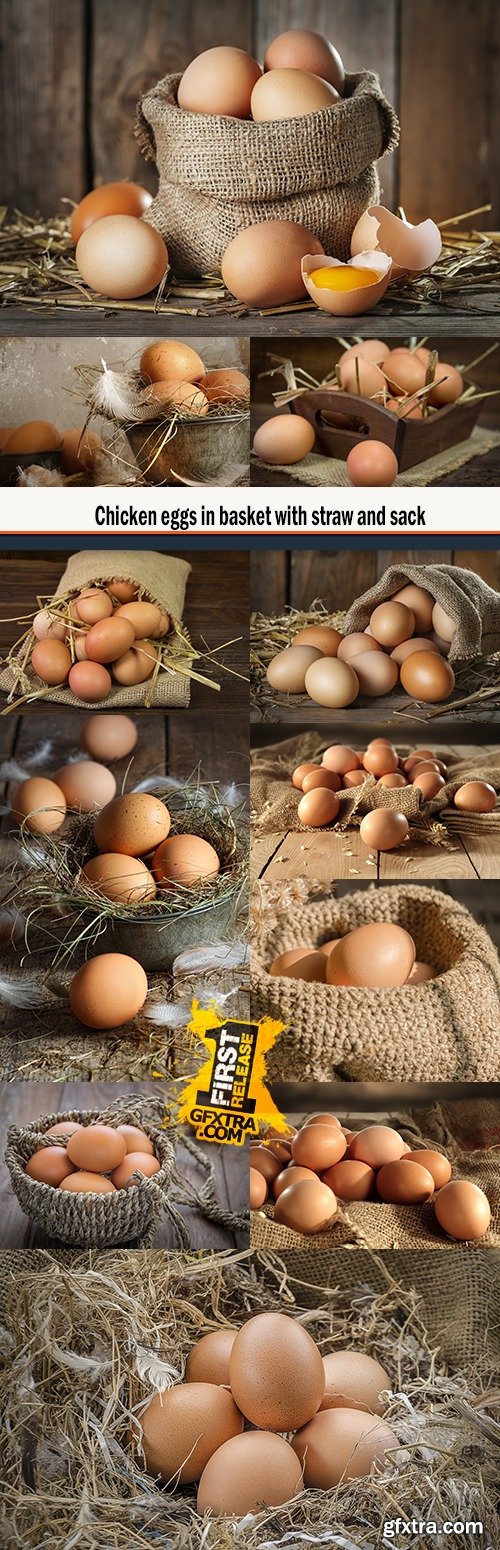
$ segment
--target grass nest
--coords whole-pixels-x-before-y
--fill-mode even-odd
[[[84,948],[88,950],[94,946],[109,922],[164,927],[177,916],[209,908],[225,900],[232,901],[236,922],[246,882],[248,849],[244,808],[233,810],[228,806],[216,785],[203,783],[197,771],[187,782],[175,782],[165,791],[165,780],[148,784],[148,793],[158,798],[168,809],[171,819],[170,835],[185,833],[196,834],[212,845],[220,859],[220,873],[203,880],[195,887],[177,884],[158,892],[151,901],[127,904],[108,901],[80,875],[82,867],[97,851],[93,836],[95,813],[75,815],[65,836],[56,833],[48,836],[32,835],[23,823],[19,832],[21,855],[14,863],[12,871],[12,898],[25,920],[25,941],[29,948],[31,934],[38,926],[54,943],[53,967],[58,967]],[[62,933],[57,932],[57,921],[62,922]]]
[[[266,674],[270,661],[280,651],[291,645],[297,632],[308,625],[323,624],[342,631],[346,610],[329,611],[320,599],[315,599],[308,610],[299,610],[289,607],[279,616],[267,616],[255,611],[251,616],[250,637],[251,705],[261,721],[279,721],[282,708],[296,710],[298,723],[306,706],[310,711],[313,703],[306,693],[292,696],[277,693],[268,683]],[[500,711],[500,651],[472,662],[454,664],[455,680],[453,698],[437,705],[425,706],[405,695],[404,704],[394,703],[392,696],[379,698],[377,705],[384,708],[386,724],[396,728],[403,722],[426,723],[443,716],[451,720],[459,719],[464,708],[470,707],[475,720],[490,722],[492,715]],[[318,705],[315,709],[317,721],[325,720],[324,709]],[[348,709],[355,714],[359,707],[357,702]]]
[[[306,1256],[257,1256],[248,1251],[204,1254],[110,1251],[2,1255],[4,1362],[0,1383],[4,1419],[1,1438],[3,1550],[275,1550],[275,1546],[327,1542],[346,1550],[375,1550],[385,1519],[434,1519],[440,1524],[457,1518],[482,1521],[486,1543],[497,1544],[498,1389],[495,1389],[486,1269],[481,1270],[475,1294],[464,1270],[463,1309],[483,1292],[482,1313],[475,1309],[476,1325],[483,1316],[487,1333],[485,1355],[477,1358],[476,1328],[468,1328],[468,1358],[457,1356],[452,1365],[441,1354],[435,1332],[430,1332],[424,1290],[416,1290],[409,1268],[405,1276],[401,1254],[382,1259],[361,1250],[336,1256],[335,1268],[308,1274]],[[386,1415],[402,1447],[380,1474],[326,1491],[307,1491],[283,1508],[264,1509],[246,1520],[199,1519],[196,1509],[196,1488],[160,1489],[137,1465],[133,1438],[140,1436],[140,1411],[153,1392],[167,1388],[182,1375],[190,1346],[207,1331],[237,1324],[266,1309],[281,1309],[305,1325],[324,1352],[346,1345],[373,1354],[389,1372],[392,1393]],[[422,1289],[425,1281],[421,1257],[415,1256],[415,1282]],[[411,1545],[427,1550],[429,1540],[416,1534]]]

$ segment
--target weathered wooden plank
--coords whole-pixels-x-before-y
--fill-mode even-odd
[[[241,715],[225,716],[222,723],[218,716],[204,714],[194,718],[185,718],[182,713],[168,717],[168,773],[180,779],[187,778],[199,765],[204,779],[228,786],[234,783],[245,792],[248,785],[249,771],[249,734],[247,714],[242,710]]]
[[[456,548],[454,552],[454,564],[469,570],[482,577],[485,582],[496,590],[500,592],[500,550]],[[480,508],[478,503],[478,516]]]
[[[273,863],[279,860],[282,848],[287,836],[286,833],[274,833],[255,837],[252,841],[250,866],[252,878],[256,880],[265,877],[269,877],[270,869]]]
[[[310,883],[319,881],[328,884],[340,878],[354,878],[356,882],[373,881],[377,874],[377,867],[369,862],[368,853],[354,831],[341,838],[332,831],[311,831],[305,832],[288,832],[284,838],[277,855],[273,856],[265,873],[266,881],[283,884],[298,877],[306,878]]]
[[[451,880],[475,880],[477,874],[458,837],[454,836],[452,850],[435,845],[419,844],[414,840],[410,846],[379,854],[379,876],[381,882],[392,880],[404,882],[420,881],[445,878]]]
[[[252,550],[250,557],[250,575],[251,605],[253,611],[261,612],[267,616],[278,615],[284,611],[289,601],[289,575],[290,553],[284,548],[266,553],[265,557]]]
[[[52,214],[61,208],[62,197],[78,200],[87,188],[85,101],[85,0],[32,0],[27,4],[14,0],[4,0],[0,17],[0,141],[2,148],[2,200],[30,214],[37,212]]]
[[[461,842],[477,877],[483,882],[487,880],[500,879],[500,842],[497,835],[493,835],[490,830],[483,835],[479,834],[460,836]]]
[[[182,336],[219,338],[224,334],[276,341],[299,336],[323,338],[338,333],[338,326],[331,328],[325,313],[315,308],[269,316],[253,312],[228,317],[226,312],[196,313],[196,301],[179,303],[179,309],[169,302],[169,311],[135,308],[116,310],[111,303],[78,307],[10,305],[0,309],[0,334],[15,336],[49,334],[70,337],[87,336],[90,330],[115,336],[143,337],[146,329],[151,336],[165,338]],[[500,291],[494,287],[488,296],[471,288],[467,293],[467,312],[456,305],[445,310],[441,304],[426,304],[415,312],[413,306],[404,312],[384,297],[377,307],[377,314],[365,314],[356,318],[356,333],[363,338],[373,337],[375,324],[385,338],[396,338],[418,327],[419,336],[446,331],[448,335],[489,340],[497,331]],[[180,309],[189,308],[189,316]]]
[[[375,583],[377,576],[377,552],[373,550],[321,550],[291,551],[290,602],[294,608],[308,610],[316,599],[320,599],[331,612],[347,609],[366,590]],[[266,564],[264,555],[261,563]]]

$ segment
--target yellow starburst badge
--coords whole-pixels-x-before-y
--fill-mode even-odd
[[[272,1123],[277,1129],[286,1131],[286,1122],[273,1102],[265,1082],[267,1055],[285,1025],[268,1017],[258,1022],[224,1019],[216,1008],[204,1009],[194,1000],[189,1030],[197,1042],[207,1045],[208,1057],[195,1078],[190,1081],[179,1100],[178,1119],[191,1125],[199,1140],[242,1145],[247,1137],[259,1134],[263,1126]]]

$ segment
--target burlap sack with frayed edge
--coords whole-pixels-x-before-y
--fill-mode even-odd
[[[137,1124],[137,1110],[114,1112],[68,1110],[41,1116],[27,1127],[9,1126],[5,1158],[14,1191],[24,1213],[55,1242],[74,1246],[108,1248],[135,1242],[137,1246],[150,1246],[154,1241],[158,1219],[162,1212],[169,1210],[167,1192],[172,1181],[175,1162],[175,1146],[167,1134],[141,1119],[141,1126],[153,1144],[154,1153],[160,1163],[160,1171],[151,1177],[110,1194],[75,1194],[32,1180],[24,1171],[28,1160],[38,1148],[39,1139],[51,1125],[63,1121],[72,1121],[80,1123]]]
[[[82,551],[70,556],[54,596],[58,597],[72,591],[76,594],[90,583],[104,583],[114,578],[133,581],[140,587],[149,600],[158,603],[171,618],[173,629],[182,619],[186,587],[191,567],[183,560],[153,552],[111,550]],[[151,700],[152,706],[183,707],[189,705],[190,693],[189,677],[182,673],[160,671]],[[143,705],[150,692],[150,679],[141,684],[130,687],[113,686],[104,701],[95,708],[110,710]],[[51,701],[74,707],[89,708],[88,702],[79,699],[70,689],[57,687],[43,693],[44,701]],[[16,677],[8,665],[0,675],[0,689],[9,692],[14,686]],[[18,692],[40,691],[45,687],[29,669],[24,672],[28,688]],[[21,666],[24,656],[24,646],[17,657]]]
[[[289,1249],[307,1249],[311,1254],[358,1243],[373,1250],[392,1248],[460,1249],[464,1245],[446,1235],[436,1220],[432,1203],[411,1206],[391,1205],[375,1199],[371,1201],[345,1202],[338,1200],[338,1216],[330,1229],[314,1235],[296,1233],[274,1221],[272,1204],[267,1204],[260,1212],[251,1212],[251,1244],[254,1249],[280,1253]],[[476,1184],[487,1196],[491,1209],[491,1221],[488,1233],[468,1246],[475,1250],[500,1246],[500,1128],[497,1103],[466,1101],[437,1105],[408,1117],[397,1126],[412,1151],[425,1146],[443,1151],[452,1165],[453,1178],[465,1178]]]
[[[500,1070],[500,964],[490,937],[463,905],[434,888],[408,884],[358,890],[338,900],[329,899],[282,912],[279,922],[273,913],[267,928],[255,932],[252,946],[251,1017],[271,1016],[284,1021],[286,1028],[267,1058],[268,1080],[324,1081],[337,1078],[355,1081],[498,1081]],[[314,946],[372,922],[393,922],[405,928],[415,940],[417,960],[432,964],[437,978],[420,985],[373,989],[331,986],[269,975],[269,965],[283,952],[305,944]]]
[[[500,596],[480,576],[464,568],[448,565],[422,565],[400,564],[389,567],[376,584],[355,601],[344,618],[342,629],[344,635],[363,630],[369,623],[370,616],[376,606],[410,582],[428,590],[457,626],[449,654],[450,661],[469,661],[476,657],[500,651]]]
[[[446,838],[447,825],[465,835],[497,831],[500,824],[500,809],[481,815],[459,812],[453,805],[454,794],[466,781],[477,780],[489,783],[500,789],[500,755],[481,756],[480,762],[472,749],[469,758],[454,762],[452,772],[435,798],[427,802],[417,786],[392,788],[380,786],[373,776],[367,774],[364,784],[339,793],[340,811],[335,822],[322,828],[321,833],[344,832],[356,814],[360,817],[375,808],[387,808],[404,813],[412,827],[415,838],[420,833],[433,841]],[[292,772],[303,762],[321,763],[326,743],[314,731],[253,752],[251,759],[251,808],[253,837],[290,830],[294,832],[312,832],[299,820],[297,810],[302,793],[292,786]],[[412,750],[404,748],[405,757]]]
[[[239,231],[255,223],[277,219],[301,223],[322,242],[325,252],[346,261],[350,256],[350,239],[358,219],[380,195],[376,161],[399,143],[399,125],[394,111],[383,95],[377,75],[367,71],[346,76],[345,98],[339,104],[301,117],[264,123],[186,112],[176,103],[180,74],[169,74],[140,99],[136,133],[146,157],[156,160],[160,177],[159,191],[145,218],[164,236],[175,275],[192,279],[219,270],[226,247]]]

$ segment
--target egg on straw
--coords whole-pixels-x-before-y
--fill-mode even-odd
[[[303,257],[301,266],[303,282],[314,303],[322,310],[336,316],[353,316],[371,310],[385,293],[391,277],[392,259],[380,251],[369,250],[356,254],[346,265],[336,258],[308,254]]]
[[[441,234],[437,225],[429,219],[415,226],[381,206],[371,206],[360,218],[351,237],[351,252],[354,257],[361,255],[365,257],[369,248],[371,258],[374,252],[388,256],[392,264],[392,278],[403,277],[415,277],[430,269],[439,258],[442,250]]]

